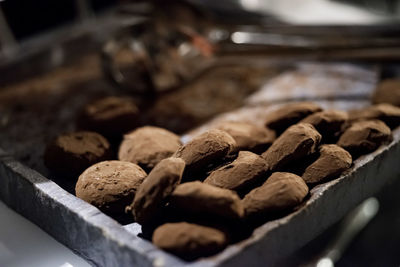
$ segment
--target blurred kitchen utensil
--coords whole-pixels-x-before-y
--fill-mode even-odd
[[[375,216],[379,209],[379,203],[376,198],[372,197],[365,200],[356,208],[350,213],[347,216],[343,221],[341,227],[339,231],[335,237],[320,256],[315,265],[311,264],[310,266],[323,267],[333,267],[340,258],[351,242],[367,225]]]
[[[278,25],[266,27],[261,25],[226,27],[216,25],[205,29],[201,33],[189,26],[172,24],[168,25],[149,19],[141,23],[129,26],[125,33],[115,37],[107,42],[103,48],[103,66],[106,74],[120,88],[139,94],[152,94],[162,92],[185,85],[212,67],[224,65],[240,64],[283,64],[300,60],[333,61],[396,61],[400,59],[400,29],[399,25],[345,26],[304,26]]]
[[[11,53],[16,49],[17,43],[13,34],[7,22],[1,7],[0,8],[0,59],[2,55],[3,56],[7,56]]]

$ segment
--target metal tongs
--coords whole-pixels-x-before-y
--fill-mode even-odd
[[[292,63],[299,60],[328,61],[396,61],[400,59],[400,28],[398,24],[357,26],[299,26],[283,24],[277,24],[273,26],[257,25],[219,25],[215,24],[202,29],[196,29],[191,25],[160,22],[155,19],[147,18],[138,23],[128,26],[123,33],[108,41],[103,48],[103,65],[105,72],[118,87],[133,93],[151,95],[177,88],[189,83],[214,66],[228,65],[261,64],[267,65]]]

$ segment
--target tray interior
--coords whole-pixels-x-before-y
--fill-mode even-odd
[[[143,125],[148,124],[161,126],[181,134],[202,124],[182,137],[188,139],[211,126],[219,120],[229,119],[261,122],[263,117],[279,102],[308,99],[312,92],[313,100],[317,100],[325,108],[347,109],[367,105],[370,94],[377,81],[378,71],[373,67],[365,69],[349,65],[327,65],[324,71],[320,71],[319,76],[312,75],[319,65],[298,65],[294,70],[288,69],[276,68],[255,69],[236,67],[222,67],[206,73],[204,77],[197,82],[163,97],[146,103],[149,108],[143,110],[141,118]],[[46,74],[23,81],[9,84],[0,89],[0,147],[4,149],[16,159],[56,183],[69,193],[74,194],[75,176],[69,179],[57,177],[48,172],[43,163],[42,157],[45,145],[57,134],[75,129],[75,118],[78,111],[88,100],[107,95],[125,95],[113,87],[103,78],[97,55],[87,55],[74,64],[57,69]],[[313,189],[311,197],[300,210],[281,219],[269,222],[256,229],[250,238],[228,248],[217,256],[196,262],[202,264],[213,265],[217,263],[223,265],[256,262],[261,248],[272,251],[284,250],[288,253],[317,235],[321,231],[336,221],[360,201],[377,190],[385,184],[387,180],[379,181],[373,191],[370,187],[374,185],[366,170],[379,166],[379,162],[385,160],[387,166],[393,165],[390,154],[398,153],[399,129],[395,133],[395,140],[391,145],[356,161],[355,166],[346,176]],[[342,197],[348,201],[333,214],[320,221],[309,216],[313,213],[320,213],[324,205],[331,210],[336,208],[328,203]],[[307,222],[316,227],[280,244],[279,239],[287,233],[304,230]],[[349,188],[357,186],[358,181],[367,187],[351,197],[347,196]],[[289,89],[303,81],[300,96],[291,90],[280,90],[284,86]],[[127,230],[134,234],[139,232],[137,225],[125,222]],[[349,99],[346,90],[359,90]],[[330,84],[326,90],[319,89],[321,84]],[[270,255],[271,260],[281,255]],[[356,177],[355,182],[351,182],[350,177]],[[259,91],[248,99],[246,96]],[[204,109],[205,104],[212,108]],[[119,148],[117,143],[113,149]],[[86,254],[78,249],[78,253]],[[338,91],[333,88],[343,89]]]

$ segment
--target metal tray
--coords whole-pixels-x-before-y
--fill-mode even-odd
[[[400,169],[397,162],[400,155],[400,129],[395,129],[393,142],[368,155],[362,157],[354,162],[354,167],[338,179],[315,187],[311,192],[311,197],[302,208],[283,218],[268,222],[256,229],[249,238],[239,243],[231,245],[218,255],[189,263],[183,261],[156,248],[149,242],[138,237],[128,229],[133,226],[123,226],[101,212],[96,208],[70,194],[53,182],[17,161],[3,151],[0,152],[0,197],[9,206],[39,226],[62,243],[95,265],[102,266],[241,266],[249,265],[254,266],[267,266],[305,244],[339,219],[348,211],[364,199],[376,193],[386,184],[400,175]]]
[[[8,153],[0,149],[0,199],[12,208],[39,226],[59,241],[95,265],[103,266],[268,266],[307,243],[337,221],[364,199],[373,195],[392,180],[400,176],[400,169],[397,162],[400,155],[400,128],[393,130],[394,139],[392,143],[356,160],[353,167],[339,178],[311,189],[311,196],[300,209],[280,219],[270,221],[257,228],[249,238],[240,242],[229,246],[219,254],[192,262],[186,262],[157,248],[147,241],[137,236],[141,226],[134,223],[125,226],[105,215],[96,208],[74,196],[68,186],[63,188],[48,178],[43,168],[38,147],[19,141],[9,136]],[[218,120],[248,120],[261,123],[263,117],[276,106],[267,101],[273,99],[272,103],[309,99],[318,101],[326,108],[335,108],[348,109],[368,104],[368,99],[377,81],[379,73],[375,67],[367,68],[341,64],[323,65],[301,65],[274,78],[254,95],[248,98],[247,106],[219,116],[210,122],[182,137],[184,141],[212,126]],[[35,168],[33,169],[10,156],[15,155],[20,159],[23,148],[33,158],[22,160]],[[302,81],[302,96],[293,93],[292,87]],[[27,131],[26,126],[16,121],[14,127],[16,131]],[[72,116],[67,112],[63,121],[70,121],[63,129],[70,129]],[[340,85],[341,91],[333,90]],[[321,89],[321,84],[330,86]],[[355,92],[350,98],[348,92]],[[31,117],[35,122],[39,119]],[[317,68],[319,73],[315,74]]]

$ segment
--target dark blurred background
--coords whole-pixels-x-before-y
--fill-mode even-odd
[[[115,5],[119,1],[115,0],[75,1],[67,0],[60,0],[56,1],[48,0],[39,0],[35,1],[27,0],[5,0],[0,2],[0,6],[3,10],[4,16],[13,32],[15,38],[19,41],[30,37],[43,31],[47,31],[62,26],[75,20],[79,19],[80,10],[84,9],[84,5],[88,5],[93,12],[100,12]]]

